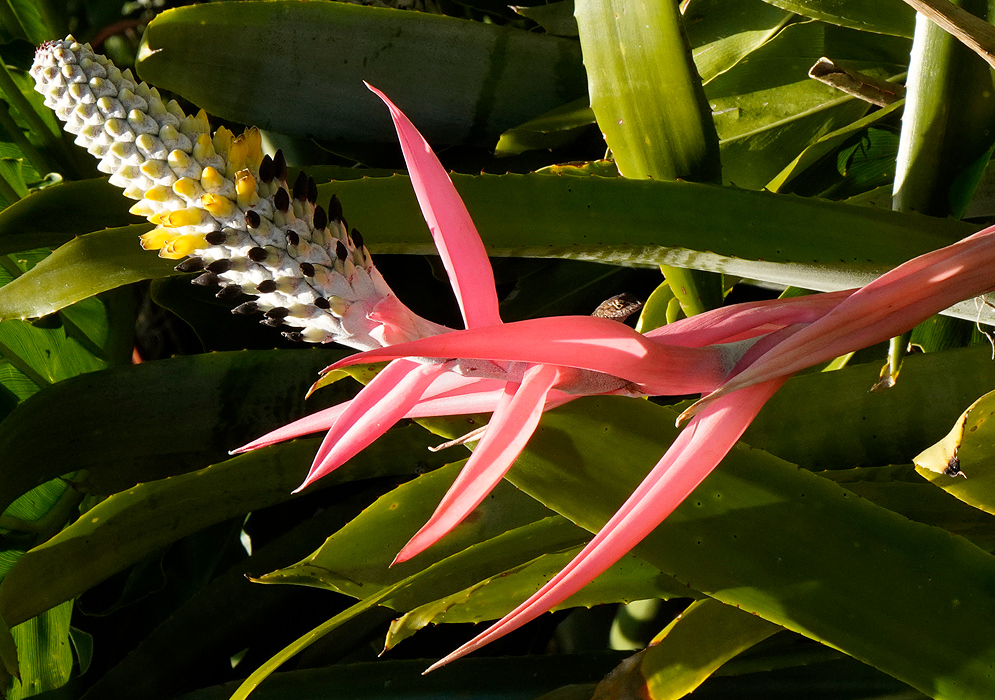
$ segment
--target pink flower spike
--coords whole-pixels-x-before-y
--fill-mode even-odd
[[[995,226],[946,247],[918,257],[890,271],[854,293],[833,310],[775,347],[685,412],[689,414],[724,394],[779,376],[787,375],[809,366],[882,341],[902,333],[958,301],[995,290],[995,280],[990,273],[995,266]]]
[[[454,290],[467,328],[501,324],[493,274],[484,246],[466,208],[448,175],[429,145],[410,121],[381,91],[364,82],[370,90],[384,101],[391,114],[416,196]]]
[[[316,480],[336,469],[383,434],[410,410],[417,403],[423,392],[439,374],[445,371],[440,365],[418,363],[411,360],[395,360],[385,368],[351,401],[332,426],[321,444],[306,479],[295,493],[300,491]]]
[[[804,296],[736,304],[715,309],[663,326],[645,333],[647,337],[673,345],[692,347],[735,342],[764,335],[794,324],[814,322],[835,308],[857,290],[851,290],[814,294]]]
[[[350,365],[407,357],[458,358],[559,365],[598,372],[631,382],[648,395],[680,395],[711,391],[722,383],[738,356],[729,356],[722,347],[680,347],[656,342],[613,320],[587,316],[562,316],[533,319],[495,326],[453,332],[352,355],[330,366],[326,371]]]
[[[404,547],[394,560],[394,564],[406,561],[436,543],[476,508],[501,480],[517,458],[534,432],[542,415],[547,396],[560,371],[557,367],[549,365],[534,365],[527,370],[520,386],[508,383],[482,438],[471,456],[429,520]]]
[[[486,631],[427,669],[426,673],[445,665],[511,632],[563,602],[614,564],[664,520],[705,478],[729,451],[765,403],[787,379],[779,378],[723,397],[705,409],[682,431],[663,457],[630,497],[587,546],[560,572],[537,592]]]

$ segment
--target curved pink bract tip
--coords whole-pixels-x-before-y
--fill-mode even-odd
[[[428,365],[401,358],[392,362],[377,375],[348,405],[335,421],[323,440],[307,477],[295,493],[305,488],[311,483],[332,471],[370,444],[404,416],[417,403],[423,392],[443,370],[439,365]]]
[[[429,520],[403,548],[392,563],[406,561],[434,544],[473,511],[502,479],[522,451],[535,430],[543,412],[548,394],[559,373],[555,366],[537,365],[528,369],[520,385],[507,384],[484,434],[455,481]]]
[[[416,196],[454,290],[467,328],[495,325],[501,323],[491,267],[483,244],[468,212],[445,170],[426,141],[410,121],[381,91],[365,82],[363,83],[386,104],[393,120]]]

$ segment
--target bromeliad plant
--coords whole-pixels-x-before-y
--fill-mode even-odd
[[[0,647],[4,667],[21,673],[8,697],[61,687],[66,695],[172,697],[256,669],[232,695],[243,698],[280,664],[324,636],[347,653],[344,664],[316,645],[278,679],[294,694],[362,682],[366,659],[380,686],[385,672],[413,680],[426,664],[396,660],[398,653],[437,658],[470,635],[462,630],[396,645],[430,623],[501,620],[437,666],[493,641],[548,610],[650,598],[696,600],[671,627],[659,617],[653,646],[625,663],[596,692],[615,697],[619,682],[653,697],[681,697],[720,668],[742,692],[766,680],[726,661],[757,644],[751,664],[801,673],[812,692],[841,677],[867,697],[921,691],[936,698],[990,696],[993,542],[982,433],[958,430],[920,463],[931,484],[900,465],[937,438],[994,378],[987,348],[956,350],[973,328],[929,317],[955,302],[991,291],[992,232],[941,218],[961,215],[988,158],[983,99],[964,109],[936,109],[919,83],[945,36],[923,21],[915,43],[903,132],[896,135],[899,103],[872,112],[859,97],[905,69],[912,18],[900,5],[873,10],[805,5],[742,0],[739,16],[694,0],[681,8],[578,1],[578,26],[536,13],[547,33],[522,31],[520,21],[493,9],[489,23],[327,3],[207,5],[164,13],[149,26],[137,64],[142,76],[234,122],[330,139],[332,149],[374,163],[387,126],[359,79],[382,85],[439,144],[448,136],[461,145],[444,155],[466,171],[494,164],[465,145],[481,140],[503,154],[538,147],[560,149],[510,166],[526,171],[603,151],[605,142],[580,129],[597,118],[615,161],[532,173],[451,177],[404,115],[388,101],[411,181],[375,169],[320,166],[297,174],[259,128],[216,130],[72,38],[44,44],[32,72],[47,103],[152,226],[97,230],[130,223],[102,179],[29,191],[50,171],[78,169],[17,71],[0,87],[21,120],[5,125],[18,160],[4,162],[6,211],[0,214],[0,241],[11,252],[93,231],[52,253],[10,258],[0,304],[3,357],[34,389],[13,395],[0,434],[10,456],[0,492],[7,509],[0,614],[15,631]],[[364,353],[291,350],[195,355],[125,366],[132,345],[121,283],[153,278],[152,298],[192,324],[207,351],[242,328],[167,279],[191,271],[199,287],[220,285],[221,311],[259,312],[291,341],[340,342]],[[421,681],[445,692],[492,691],[516,677],[540,678],[530,694],[598,679],[621,658],[572,654],[562,673],[554,657],[468,660]],[[526,263],[489,265],[486,252],[662,264],[667,279],[650,297],[635,331],[616,320],[586,316],[595,303],[649,276],[561,260],[530,276]],[[382,276],[339,203],[379,251],[426,252],[412,187],[456,296],[465,329],[431,311],[428,277],[388,261]],[[832,292],[722,305],[718,281],[673,266],[683,264]],[[868,395],[882,360],[843,368],[852,353],[916,326],[911,340],[927,354],[908,358],[896,387]],[[853,98],[780,68],[815,44],[846,64]],[[361,363],[389,362],[350,400],[341,380],[320,390],[340,402],[300,418],[303,389],[329,363],[323,385]],[[416,418],[441,435],[478,439],[469,458],[393,487],[360,478],[419,474],[453,456],[426,452],[427,433],[400,418]],[[144,630],[96,630],[87,617],[113,590],[115,572],[131,580],[107,613],[149,618]],[[966,75],[951,66],[931,92],[947,101],[991,93],[987,68]],[[472,57],[501,55],[513,98],[473,87]],[[388,658],[373,663],[363,641],[379,606],[403,613],[387,633]],[[275,570],[258,580],[327,589],[359,600],[320,623],[329,594],[246,583],[241,575]],[[922,210],[932,217],[825,201],[853,196],[880,205],[880,187],[889,187],[899,144],[896,208]],[[320,54],[257,61],[257,26],[268,47],[283,33]],[[578,30],[591,98],[508,130],[577,95],[579,68]],[[66,415],[80,428],[40,445],[31,430]],[[52,13],[20,28],[35,43],[52,38]],[[360,60],[342,48],[346,35],[382,47]],[[471,129],[451,96],[479,94]],[[404,77],[411,65],[422,75],[456,70],[436,87]],[[896,375],[908,338],[894,342],[887,373]],[[207,673],[198,657],[221,658],[233,674]],[[108,650],[128,633],[141,640],[128,655]],[[934,150],[925,133],[971,141]],[[161,586],[141,572],[161,570],[185,587]],[[991,317],[981,302],[957,312],[974,320]],[[799,650],[823,663],[790,669]],[[827,360],[831,371],[787,378]],[[167,266],[130,245],[138,236]],[[86,669],[87,630],[93,634],[94,666]],[[262,433],[232,460],[223,452]],[[703,395],[696,404],[667,406],[682,395]],[[277,444],[323,430],[324,440]],[[287,75],[311,74],[302,93]],[[53,312],[39,328],[20,319]],[[945,61],[973,59],[943,47]],[[147,552],[175,544],[165,560]],[[481,239],[453,181],[481,226]],[[503,651],[522,651],[521,635]]]

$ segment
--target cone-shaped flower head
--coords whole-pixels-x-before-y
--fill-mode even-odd
[[[142,236],[142,245],[172,259],[188,258],[177,267],[182,271],[204,271],[195,281],[201,284],[221,284],[221,296],[245,293],[258,298],[237,308],[238,313],[262,312],[268,325],[293,327],[287,337],[312,342],[334,341],[364,350],[448,330],[418,317],[397,300],[375,267],[358,231],[348,232],[339,201],[334,196],[326,209],[317,204],[316,183],[302,173],[289,185],[283,155],[263,156],[259,131],[253,127],[237,137],[222,126],[212,136],[205,112],[188,117],[174,100],[164,104],[157,91],[71,37],[39,47],[32,70],[37,89],[80,144],[100,160],[98,167],[136,203],[131,212],[149,219],[157,228]]]

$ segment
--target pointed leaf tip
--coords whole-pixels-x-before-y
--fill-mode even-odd
[[[410,121],[382,92],[364,81],[367,87],[383,101],[388,108],[395,126],[416,197],[451,282],[467,328],[501,324],[492,272],[485,248],[467,210],[447,173],[427,142]]]

